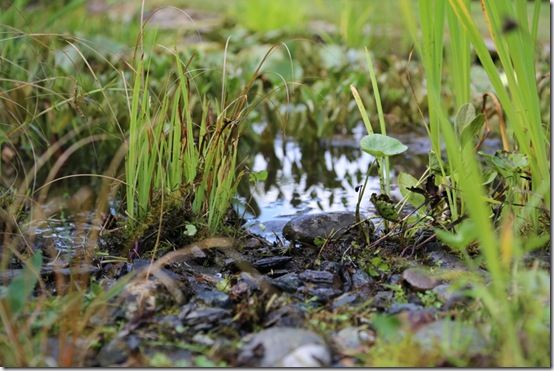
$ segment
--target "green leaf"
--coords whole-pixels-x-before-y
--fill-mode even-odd
[[[255,172],[251,172],[249,175],[249,181],[252,183],[254,183],[267,180],[268,174],[267,170],[260,170],[262,171]]]
[[[481,114],[479,114],[469,123],[462,128],[460,136],[462,145],[472,142],[475,137],[477,137],[485,122],[485,117]]]
[[[395,155],[405,152],[409,148],[396,139],[385,135],[379,134],[370,134],[363,137],[360,143],[361,149],[366,152],[376,157],[383,157]]]
[[[480,152],[480,155],[484,156],[489,162],[504,178],[511,177],[518,175],[520,171],[528,167],[528,160],[525,154],[517,152],[498,151],[493,155]]]
[[[20,312],[28,298],[32,293],[40,275],[40,271],[42,264],[42,252],[39,250],[27,261],[22,273],[14,278],[9,285],[7,291],[7,300],[13,316]]]
[[[412,206],[417,207],[421,206],[425,201],[425,197],[422,195],[408,190],[408,188],[414,187],[418,187],[419,183],[417,179],[411,175],[407,173],[401,172],[398,176],[397,181],[401,194]]]
[[[388,342],[395,341],[399,339],[400,335],[401,324],[399,319],[395,316],[382,314],[377,314],[372,321],[372,325],[376,330],[379,337]]]
[[[455,119],[455,125],[457,129],[458,134],[461,134],[464,127],[468,125],[475,119],[476,115],[475,109],[473,105],[468,103],[460,107]]]
[[[448,231],[440,229],[435,229],[434,231],[439,238],[441,240],[449,246],[455,249],[460,250],[464,249],[472,242],[477,238],[477,229],[471,219],[466,219],[460,224],[456,233],[452,233]]]
[[[428,157],[428,165],[431,172],[436,175],[441,176],[442,176],[442,172],[440,166],[439,160],[437,155],[435,151],[430,151]],[[447,167],[447,164],[444,164],[445,170],[448,175]]]

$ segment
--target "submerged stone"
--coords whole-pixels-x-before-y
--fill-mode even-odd
[[[284,237],[292,241],[296,241],[308,244],[315,244],[315,239],[320,238],[325,238],[329,237],[336,232],[340,233],[345,231],[356,223],[356,215],[352,212],[328,212],[330,213],[309,214],[296,217],[292,219],[284,226],[283,231]],[[374,225],[368,221],[369,228],[373,231]]]

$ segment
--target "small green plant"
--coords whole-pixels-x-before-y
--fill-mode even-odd
[[[388,288],[393,292],[395,302],[400,303],[408,303],[408,300],[405,292],[401,284],[391,284],[389,285],[384,285]]]
[[[368,257],[366,262],[364,265],[364,269],[370,276],[374,277],[378,277],[384,275],[389,274],[391,270],[391,263],[381,256],[378,255],[382,252],[378,249],[372,253],[372,256]]]
[[[351,90],[361,115],[368,134],[361,140],[360,145],[362,150],[374,156],[379,166],[380,186],[383,194],[389,195],[390,191],[389,157],[395,155],[402,153],[407,150],[406,146],[396,139],[386,135],[386,128],[382,106],[374,68],[371,56],[366,48],[366,57],[370,74],[379,120],[381,134],[375,134],[365,107],[356,88],[352,84]]]
[[[420,299],[424,307],[432,307],[439,308],[443,305],[442,304],[436,294],[432,291],[428,291],[421,293],[417,293],[418,298]]]

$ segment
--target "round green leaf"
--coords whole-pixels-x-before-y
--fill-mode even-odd
[[[382,157],[396,155],[405,151],[409,148],[396,139],[385,135],[379,134],[371,134],[363,137],[360,142],[361,149],[366,152],[376,157]]]

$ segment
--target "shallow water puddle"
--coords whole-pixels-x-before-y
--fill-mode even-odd
[[[294,216],[312,213],[339,211],[355,211],[359,195],[356,189],[364,183],[367,172],[374,158],[359,149],[359,141],[365,134],[365,128],[361,126],[355,129],[352,136],[337,136],[325,141],[320,145],[307,145],[279,136],[274,141],[272,151],[266,151],[254,154],[252,171],[268,170],[268,180],[250,186],[250,195],[240,197],[236,205],[239,212],[248,220],[246,227],[249,231],[261,235],[272,242],[280,238],[283,226]],[[426,168],[428,154],[431,150],[431,145],[427,137],[423,137],[413,133],[392,134],[408,147],[408,151],[391,159],[391,195],[399,201],[401,196],[395,180],[398,172],[405,171],[418,178]],[[362,213],[370,215],[374,214],[374,208],[369,199],[371,194],[380,192],[378,176],[370,176],[360,207]],[[484,144],[482,150],[491,153],[500,147],[500,142],[496,139],[487,139]]]
[[[373,157],[361,151],[357,145],[364,133],[361,129],[356,131],[352,137],[335,137],[318,146],[307,146],[293,140],[285,140],[278,136],[274,142],[272,160],[260,152],[254,156],[253,171],[267,170],[269,175],[266,181],[252,185],[249,206],[244,215],[248,221],[246,227],[252,232],[261,235],[273,241],[281,235],[282,226],[293,216],[311,213],[338,211],[354,211],[359,197],[357,187],[363,185],[367,171],[373,161]],[[373,206],[369,200],[370,193],[379,192],[379,177],[371,176],[368,181],[367,188],[361,202],[361,212],[372,214]],[[399,197],[399,191],[393,187],[393,195]],[[246,197],[241,197],[242,205],[246,201]],[[396,176],[393,170],[392,177]]]

